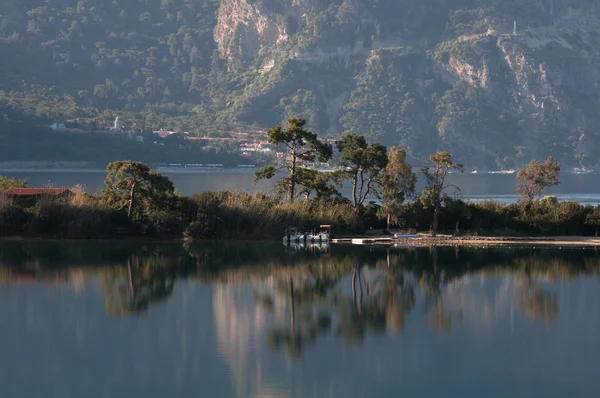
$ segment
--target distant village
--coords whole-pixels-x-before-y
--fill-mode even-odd
[[[109,128],[94,128],[91,119],[86,126],[79,121],[71,120],[53,123],[49,127],[53,130],[59,132],[90,134],[100,134],[126,137],[131,140],[135,140],[139,142],[149,142],[155,145],[165,145],[166,140],[171,139],[175,142],[178,140],[198,141],[204,145],[200,148],[206,151],[215,151],[218,153],[222,151],[231,152],[238,152],[243,156],[250,156],[255,153],[272,154],[279,158],[283,159],[285,153],[276,151],[276,148],[267,141],[266,131],[262,130],[258,130],[242,132],[229,132],[225,137],[195,136],[187,132],[181,132],[166,130],[161,130],[149,132],[127,128],[122,123],[118,115],[114,121],[113,126]],[[184,146],[182,142],[180,146]]]
[[[48,127],[57,132],[88,134],[98,134],[125,137],[130,140],[164,146],[170,142],[182,148],[193,142],[198,144],[200,149],[208,152],[221,153],[235,153],[255,160],[259,154],[262,159],[271,158],[270,162],[274,161],[280,165],[284,163],[286,153],[281,149],[269,143],[267,139],[267,134],[265,130],[251,129],[243,132],[231,131],[221,137],[207,136],[196,136],[189,133],[168,130],[146,131],[127,128],[118,116],[114,120],[112,127],[96,127],[95,119],[71,120],[53,123]],[[177,163],[161,162],[160,168],[210,166],[217,167],[224,166],[220,164],[202,165],[184,165]],[[237,165],[242,168],[255,168],[254,164]],[[316,164],[312,166],[329,168],[328,164]],[[327,140],[333,144],[334,140]]]

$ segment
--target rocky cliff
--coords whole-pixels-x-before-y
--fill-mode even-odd
[[[552,155],[571,165],[596,163],[592,156],[600,143],[597,131],[599,98],[597,61],[600,54],[600,5],[590,1],[559,0],[515,1],[478,0],[462,1],[427,0],[419,2],[374,0],[320,1],[285,0],[278,2],[242,0],[222,0],[215,36],[220,56],[226,61],[230,71],[252,73],[235,100],[240,117],[245,121],[271,125],[292,114],[300,114],[309,119],[316,130],[334,132],[354,129],[391,144],[405,144],[417,158],[439,148],[449,149],[465,162],[493,168],[511,167],[533,157]]]

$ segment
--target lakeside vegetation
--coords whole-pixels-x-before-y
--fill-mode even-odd
[[[273,195],[233,192],[207,192],[186,197],[179,194],[170,180],[143,163],[131,161],[119,161],[108,164],[105,188],[97,195],[90,195],[79,187],[74,187],[67,196],[39,195],[33,201],[1,193],[11,188],[25,186],[25,181],[0,178],[0,235],[84,239],[114,238],[121,236],[195,240],[204,239],[279,239],[290,224],[303,229],[315,228],[320,224],[331,224],[335,235],[359,235],[368,230],[398,228],[422,232],[485,235],[596,235],[600,226],[600,207],[585,206],[572,202],[559,202],[553,197],[540,197],[546,187],[557,185],[560,165],[550,157],[543,163],[534,160],[517,174],[518,183],[517,191],[523,196],[515,205],[492,202],[472,203],[459,200],[460,188],[447,183],[446,178],[450,170],[462,171],[463,166],[454,160],[448,152],[439,152],[430,156],[430,164],[420,170],[427,184],[421,193],[415,192],[416,174],[406,162],[406,152],[401,148],[387,148],[379,143],[368,144],[364,137],[354,134],[344,135],[336,144],[339,160],[335,169],[323,172],[311,167],[312,161],[328,162],[333,156],[333,147],[320,141],[315,133],[304,130],[305,120],[290,119],[286,130],[278,126],[268,131],[269,142],[287,146],[289,150],[283,164],[264,167],[256,173],[256,179],[275,178],[277,167],[286,171]],[[343,197],[339,191],[342,182],[349,182],[352,188],[350,199]]]

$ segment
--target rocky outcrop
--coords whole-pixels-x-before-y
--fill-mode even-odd
[[[297,24],[296,18],[301,17],[301,12],[311,5],[312,0],[284,0],[276,2],[245,0],[223,0],[220,7],[214,36],[218,47],[220,57],[227,61],[229,71],[238,70],[253,63],[257,57],[271,50],[278,45],[285,42],[289,39],[289,27]]]

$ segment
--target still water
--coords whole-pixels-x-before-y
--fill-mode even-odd
[[[279,245],[218,244],[193,246],[112,244],[6,243],[0,245],[0,384],[3,397],[19,398],[116,397],[142,398],[175,397],[484,397],[600,397],[597,360],[600,356],[600,254],[590,249],[411,249],[332,246],[323,250],[287,252]]]
[[[236,173],[190,174],[167,174],[179,191],[184,195],[192,195],[200,192],[225,190],[244,191],[249,193],[268,192],[273,189],[275,181],[262,181],[257,184],[253,184],[253,173]],[[459,187],[461,191],[460,195],[463,199],[476,201],[493,200],[509,203],[516,201],[517,197],[515,193],[516,180],[514,175],[489,174],[453,174],[448,177],[450,183]],[[97,192],[104,187],[105,172],[22,172],[0,173],[10,177],[27,179],[31,187],[38,187],[52,185],[56,187],[71,187],[78,184],[84,185],[89,192]],[[585,204],[595,205],[600,204],[600,175],[596,174],[577,175],[573,174],[562,174],[560,185],[546,190],[544,194],[555,195],[560,200],[576,201]],[[350,197],[350,187],[346,187],[341,190],[345,196]],[[422,181],[417,188],[422,190]]]

